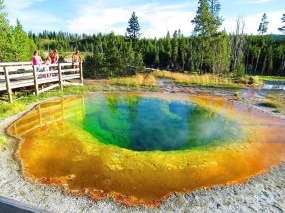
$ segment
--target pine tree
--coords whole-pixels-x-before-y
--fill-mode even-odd
[[[9,22],[7,18],[7,13],[3,11],[5,9],[4,0],[0,0],[0,62],[4,62],[11,61],[11,56],[9,53],[9,42],[8,42],[11,36],[11,27],[9,26]]]
[[[218,27],[221,25],[221,20],[218,19],[210,12],[209,7],[207,0],[199,0],[198,5],[199,3],[199,5],[195,18],[190,22],[195,25],[194,29],[194,33],[198,35],[205,36],[211,36],[216,34],[217,32]]]
[[[171,51],[172,47],[171,44],[171,40],[169,31],[168,30],[166,38],[164,40],[164,45],[163,43],[164,48],[161,50],[165,50],[163,52],[163,60],[164,64],[168,70],[171,63]]]
[[[211,50],[216,48],[213,48],[214,45],[219,45],[216,40],[211,38],[211,37],[216,36],[218,35],[217,31],[219,26],[221,25],[221,20],[217,18],[210,12],[209,7],[207,0],[199,0],[198,5],[199,3],[199,5],[195,18],[190,22],[195,25],[194,29],[194,33],[199,36],[197,37],[199,44],[197,47],[197,51],[199,54],[199,69],[200,73],[211,72],[212,72],[212,63],[213,55],[211,54]]]
[[[105,71],[108,77],[111,77],[120,76],[124,69],[123,58],[122,60],[121,55],[118,48],[118,40],[113,31],[107,37],[107,47],[105,48],[104,57]]]
[[[159,52],[159,48],[157,47],[155,51],[154,65],[153,68],[158,69],[160,68],[160,63]]]
[[[171,56],[172,64],[174,67],[172,68],[176,69],[177,67],[178,52],[179,48],[178,35],[176,30],[173,35],[173,37],[171,43],[172,46],[171,51]]]
[[[140,30],[140,26],[138,21],[138,17],[136,15],[134,11],[131,16],[131,17],[128,22],[129,26],[126,30],[127,31],[126,33],[126,37],[130,40],[132,41],[134,49],[136,49],[136,44],[139,39],[141,35]]]
[[[100,73],[101,70],[103,65],[103,55],[99,50],[99,46],[96,45],[95,48],[93,55],[94,61],[95,62],[94,65],[93,70],[92,68],[93,74],[92,72],[93,77],[96,77],[98,73]]]
[[[258,30],[256,31],[260,32],[258,33],[262,35],[266,33],[268,29],[268,26],[269,22],[268,22],[266,13],[264,13],[262,17],[261,22],[260,22]]]
[[[143,58],[142,54],[139,52],[135,52],[135,56],[134,67],[134,72],[136,73],[140,72],[144,72],[145,70]]]
[[[214,17],[221,22],[218,25],[220,26],[221,25],[223,20],[222,19],[219,15],[219,14],[221,7],[221,3],[220,5],[219,0],[207,0],[209,5],[209,10]]]
[[[280,27],[282,28],[278,28],[278,29],[281,33],[285,34],[285,26]],[[281,17],[282,23],[285,23],[285,15],[284,13],[282,19]]]
[[[181,35],[179,41],[179,63],[181,67],[181,71],[184,71],[185,67],[187,52],[185,51],[187,51],[186,48],[186,40],[183,35]]]
[[[27,34],[22,28],[22,26],[19,20],[17,18],[16,25],[12,30],[12,40],[10,43],[10,50],[13,54],[13,61],[28,61],[31,59],[33,51],[37,48],[36,47],[32,39],[29,39]]]

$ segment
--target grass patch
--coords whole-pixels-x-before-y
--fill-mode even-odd
[[[4,150],[3,149],[3,146],[4,144],[7,140],[8,139],[4,136],[0,136],[0,151]]]
[[[246,75],[242,77],[238,80],[242,83],[246,85],[253,85],[251,84],[259,85],[263,85],[263,80],[258,77],[260,76],[252,76]]]
[[[239,87],[242,85],[233,82],[231,79],[223,77],[218,77],[220,76],[205,74],[207,75],[195,75],[179,73],[176,73],[164,71],[157,71],[153,73],[155,77],[162,78],[172,79],[175,83],[182,85],[196,85],[207,86],[211,86],[218,87],[216,86],[227,87]]]
[[[285,82],[285,77],[277,76],[260,76],[258,77],[262,80],[271,81],[280,81]]]
[[[7,140],[8,139],[4,136],[0,136],[0,145],[6,142]]]
[[[4,102],[0,102],[0,119],[2,119],[13,115],[27,109],[27,105],[21,102],[17,102],[19,101],[15,102],[14,102],[10,104],[11,103]]]
[[[143,87],[156,87],[157,85],[157,81],[154,75],[150,74],[136,74],[135,76],[131,77],[127,77],[110,79],[109,82],[112,85],[118,85],[129,86],[138,88]]]
[[[279,108],[282,108],[283,107],[281,103],[274,101],[266,100],[268,101],[261,102],[260,104],[264,106],[268,107],[277,108],[275,109]]]

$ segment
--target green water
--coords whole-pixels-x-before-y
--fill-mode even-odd
[[[222,116],[207,109],[193,104],[188,101],[168,100],[157,98],[131,95],[105,94],[100,94],[93,96],[88,96],[85,100],[85,116],[83,119],[83,128],[104,144],[108,144],[132,150],[141,151],[161,150],[161,151],[190,149],[194,147],[210,145],[215,145],[226,141],[230,142],[234,137],[235,141],[239,136],[241,132],[236,123],[223,117]]]

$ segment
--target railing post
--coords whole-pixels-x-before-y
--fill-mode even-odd
[[[63,86],[62,77],[61,66],[59,62],[58,64],[58,70],[59,82],[59,86],[61,90],[63,90]]]
[[[13,100],[12,99],[12,90],[10,84],[9,73],[7,68],[6,67],[5,65],[4,67],[5,76],[6,82],[6,86],[8,94],[9,100],[9,101],[11,104]]]
[[[80,73],[80,78],[82,86],[83,84],[83,71],[82,60],[81,62],[80,60],[79,65],[80,71],[79,69]]]
[[[36,72],[37,68],[36,66],[38,65],[33,65],[33,71],[34,83],[35,89],[35,93],[38,97],[39,92],[38,89],[37,74],[37,70]]]

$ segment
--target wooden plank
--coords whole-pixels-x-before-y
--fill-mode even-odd
[[[66,69],[62,70],[62,73],[67,72],[73,72],[80,71],[80,69],[78,68],[72,69],[74,68],[70,69]]]
[[[48,66],[53,68],[54,67],[58,67],[58,65],[59,64],[56,63],[52,64],[48,65]]]
[[[52,74],[57,74],[58,76],[58,71],[56,70],[50,70],[49,72]]]
[[[31,80],[27,80],[19,82],[12,82],[10,83],[11,87],[11,89],[19,88],[23,87],[32,86],[34,85],[33,79],[29,79]]]
[[[10,72],[15,72],[21,70],[19,71],[24,70],[28,70],[32,71],[33,67],[34,66],[31,65],[27,66],[6,66],[6,69]]]
[[[38,79],[38,84],[50,83],[54,82],[58,82],[59,80],[57,76],[55,77],[50,77]]]
[[[4,86],[5,85],[0,85],[0,91],[6,91],[7,90],[6,85]]]
[[[10,78],[17,79],[15,78],[25,77],[29,77],[33,76],[33,73],[31,72],[27,73],[17,74],[11,74],[10,72]]]
[[[32,63],[30,62],[2,62],[1,61],[0,66],[5,67],[3,66],[8,66],[23,65],[28,65]]]
[[[66,66],[79,65],[79,62],[71,63],[73,62],[67,62],[63,63],[59,63],[61,64],[58,66],[62,67]]]
[[[58,82],[57,84],[52,85],[43,89],[39,90],[39,94],[43,92],[47,91],[56,87],[60,87],[59,86]]]
[[[69,75],[65,75],[61,78],[64,80],[75,79],[80,78],[80,75],[78,74],[73,74]]]
[[[51,70],[47,71],[41,71],[37,73],[41,74],[45,74],[44,75],[48,74],[52,75],[50,74],[56,74],[59,72],[57,70],[53,71],[55,70]]]

